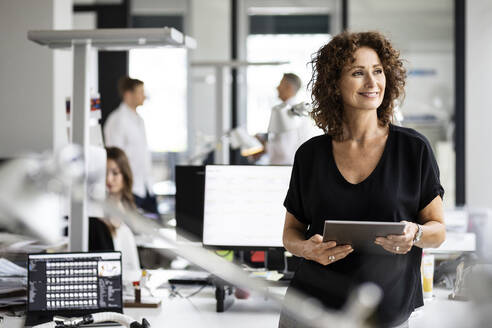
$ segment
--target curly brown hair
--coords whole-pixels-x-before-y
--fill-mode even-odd
[[[340,90],[338,85],[340,80],[343,68],[355,61],[354,54],[360,47],[369,47],[377,53],[382,64],[386,80],[386,86],[383,101],[377,109],[377,114],[380,125],[385,126],[392,120],[393,110],[397,99],[403,99],[406,74],[403,62],[399,57],[400,53],[393,47],[388,39],[378,32],[371,31],[358,33],[344,32],[337,35],[328,43],[322,47],[315,53],[311,62],[313,74],[309,84],[312,89],[312,96],[313,110],[311,114],[317,126],[330,135],[334,140],[341,141],[343,134],[343,103]]]

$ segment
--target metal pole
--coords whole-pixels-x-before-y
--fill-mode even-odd
[[[72,142],[81,146],[84,159],[84,171],[87,175],[88,169],[89,129],[89,124],[90,114],[89,110],[90,106],[89,83],[89,58],[91,46],[89,40],[79,43],[74,43],[73,48],[73,94],[72,121],[73,137]],[[87,197],[87,181],[84,177],[84,181],[76,187],[72,188],[72,192],[81,192],[81,201],[72,201],[69,222],[69,251],[88,251],[88,234]]]
[[[229,164],[229,140],[223,136],[229,129],[230,124],[228,112],[226,112],[227,102],[225,98],[225,75],[228,68],[222,65],[218,65],[215,67],[216,83],[216,128],[216,138],[217,146],[214,154],[215,158],[215,164]]]

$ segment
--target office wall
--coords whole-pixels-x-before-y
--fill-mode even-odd
[[[454,110],[452,91],[454,87],[453,75],[454,67],[454,43],[453,0],[436,0],[432,1],[422,0],[405,1],[383,0],[369,0],[365,1],[349,1],[349,28],[354,31],[378,30],[390,38],[396,48],[401,51],[401,55],[410,74],[406,87],[406,97],[402,107],[404,114],[411,115],[431,114],[448,119],[452,114]],[[437,97],[440,102],[440,107],[433,104]]]
[[[179,0],[132,0],[130,4],[131,6],[131,15],[151,15],[182,14],[186,11],[187,7],[187,1]]]
[[[492,89],[491,79],[492,73],[492,67],[490,63],[492,59],[492,26],[490,22],[492,18],[492,2],[488,0],[468,0],[466,8],[466,106],[465,146],[466,158],[466,196],[467,204],[471,207],[492,207],[492,156],[490,126],[492,122],[492,100],[490,96]]]
[[[221,61],[230,60],[231,56],[230,44],[231,40],[231,16],[230,1],[220,0],[189,0],[186,33],[196,39],[198,48],[190,52],[190,62],[205,61]],[[193,154],[197,151],[205,136],[215,136],[215,85],[213,68],[190,68],[190,88],[191,92],[189,103],[190,108],[188,114],[189,126],[189,142],[190,146],[189,153]],[[230,94],[230,90],[226,90],[226,95]],[[229,101],[225,103],[229,106]]]
[[[27,31],[33,29],[71,28],[71,1],[63,0],[16,0],[16,1],[0,1],[0,111],[1,115],[0,124],[0,158],[8,158],[20,153],[53,150],[62,144],[66,138],[64,102],[66,97],[70,95],[71,83],[70,52],[54,51],[36,44],[27,40]]]

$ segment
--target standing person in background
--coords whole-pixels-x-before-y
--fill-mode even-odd
[[[268,141],[266,144],[266,151],[268,155],[270,164],[281,165],[292,165],[294,161],[294,156],[297,149],[301,144],[322,131],[315,127],[313,120],[309,117],[305,117],[294,114],[290,109],[299,102],[295,97],[302,84],[300,79],[296,74],[290,73],[285,73],[277,87],[278,96],[282,103],[272,108],[268,130]]]
[[[113,146],[121,148],[127,155],[133,174],[134,181],[132,190],[137,207],[148,213],[158,214],[157,209],[156,199],[151,190],[152,183],[151,174],[151,154],[148,147],[145,129],[144,122],[137,112],[137,107],[143,105],[145,99],[144,88],[144,84],[142,81],[125,76],[119,80],[118,88],[122,101],[119,107],[109,115],[104,127],[105,146]]]

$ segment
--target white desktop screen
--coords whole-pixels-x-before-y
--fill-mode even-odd
[[[268,166],[212,165],[206,166],[205,183],[203,244],[211,246],[254,247],[283,247],[282,240],[282,235],[285,216],[285,210],[283,203],[288,189],[292,166]]]

